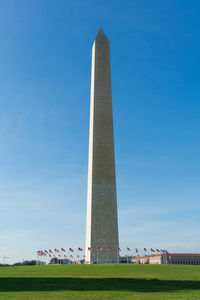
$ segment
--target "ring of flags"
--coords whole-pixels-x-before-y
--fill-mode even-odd
[[[77,248],[78,252],[79,253],[75,256],[70,253],[74,253],[75,251],[74,249],[70,247],[67,251],[67,249],[61,248],[60,250],[56,248],[54,250],[48,249],[50,250],[45,250],[47,249],[37,251],[37,256],[39,257],[58,258],[58,259],[65,258],[72,258],[77,257],[78,260],[80,260],[80,256],[79,254],[84,251],[83,248],[79,247]],[[144,251],[145,253],[150,252],[150,254],[168,254],[168,250],[158,249],[149,248],[149,251],[147,248],[143,248],[141,251],[143,252]],[[108,246],[104,249],[100,246],[98,246],[96,250],[98,252],[96,253],[100,252],[100,253],[104,251],[108,252],[112,252],[114,250],[109,246]],[[127,254],[131,252],[131,249],[128,247],[126,247],[126,257],[131,256]],[[138,248],[135,248],[135,252],[137,255],[135,256],[132,255],[132,257],[140,256],[142,255],[138,255],[139,252]],[[91,251],[95,251],[95,249],[88,247],[88,251],[93,252]],[[118,248],[119,253],[120,252],[122,251],[121,248]],[[68,257],[65,253],[68,251],[69,253]],[[85,257],[85,255],[83,255],[83,260]]]

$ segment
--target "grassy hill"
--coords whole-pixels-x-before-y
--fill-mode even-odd
[[[0,298],[3,299],[82,299],[200,299],[200,266],[169,265],[51,265],[47,266],[0,267]]]

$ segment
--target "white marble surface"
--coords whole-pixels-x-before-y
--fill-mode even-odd
[[[100,29],[94,42],[92,53],[91,95],[90,112],[89,156],[88,165],[88,184],[87,207],[86,232],[86,262],[90,263],[94,262],[103,263],[117,263],[119,258],[118,245],[118,225],[117,210],[116,189],[115,166],[114,144],[113,127],[112,98],[111,81],[110,54],[109,41],[104,33],[102,29]],[[97,252],[98,246],[103,248],[103,252]],[[110,247],[113,251],[108,252],[106,247]],[[88,247],[92,247],[93,251],[87,251]]]

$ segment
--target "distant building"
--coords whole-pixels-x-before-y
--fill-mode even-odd
[[[132,256],[121,256],[119,262],[122,263],[132,263]]]
[[[65,259],[51,258],[50,263],[51,264],[71,264],[72,263],[69,259]]]
[[[71,264],[71,261],[68,259],[62,259],[61,262],[63,264]]]
[[[46,262],[38,260],[36,260],[36,265],[46,265]]]
[[[82,259],[78,261],[78,264],[85,264],[85,259]]]
[[[155,254],[143,256],[133,257],[131,258],[132,263],[143,264],[174,264],[193,265],[200,265],[200,254],[184,253],[167,253],[163,254]]]
[[[58,259],[55,257],[54,257],[50,259],[50,264],[58,264]]]

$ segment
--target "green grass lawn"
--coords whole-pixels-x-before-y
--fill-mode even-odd
[[[168,265],[111,265],[52,265],[46,266],[0,267],[0,298],[3,299],[200,299],[200,266]]]

